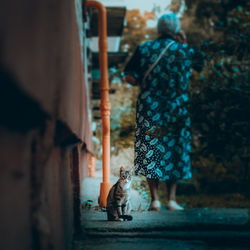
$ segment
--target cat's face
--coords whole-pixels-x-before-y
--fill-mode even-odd
[[[120,179],[124,184],[128,184],[131,183],[132,177],[132,171],[126,171],[122,166],[120,169]]]

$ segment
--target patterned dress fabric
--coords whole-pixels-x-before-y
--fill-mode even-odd
[[[136,174],[145,176],[148,178],[164,180],[188,179],[192,177],[190,156],[191,148],[191,138],[190,127],[191,123],[188,108],[189,97],[188,92],[189,81],[192,64],[192,57],[194,50],[189,48],[186,44],[181,44],[176,41],[168,50],[148,76],[144,88],[143,86],[137,100],[136,115],[135,142],[134,146],[135,154],[134,165]],[[141,82],[145,73],[158,57],[163,49],[173,40],[169,38],[159,38],[155,40],[146,42],[138,46],[134,54],[125,68],[125,74],[131,74],[136,78],[137,82]]]

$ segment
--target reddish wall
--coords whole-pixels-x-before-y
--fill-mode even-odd
[[[79,40],[75,6],[74,1],[62,0],[42,0],[38,1],[26,0],[1,1],[0,15],[0,160],[0,249],[16,250],[45,249],[70,250],[72,235],[79,227],[80,207],[80,195],[79,180],[83,172],[79,167],[88,163],[87,151],[91,149],[91,133],[89,127],[87,103],[88,93],[86,93],[81,56],[81,48]],[[82,152],[82,143],[86,144],[88,150]]]

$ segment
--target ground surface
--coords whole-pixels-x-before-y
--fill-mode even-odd
[[[133,190],[131,197],[133,208],[136,212],[132,212],[133,217],[133,221],[117,222],[111,222],[107,221],[106,213],[100,210],[98,204],[98,198],[100,191],[100,184],[102,180],[101,164],[97,165],[96,174],[94,178],[85,178],[82,184],[83,217],[82,224],[82,233],[77,236],[73,244],[73,250],[141,250],[164,250],[179,249],[183,250],[190,249],[232,249],[237,250],[244,249],[250,249],[250,210],[242,208],[250,208],[250,205],[244,196],[239,194],[203,195],[195,194],[195,186],[191,183],[179,183],[178,202],[186,209],[183,211],[175,212],[167,211],[165,207],[166,195],[166,189],[164,183],[160,183],[160,198],[162,202],[162,212],[148,212],[147,210],[150,202],[148,189],[145,179],[135,177],[133,181]],[[111,182],[115,183],[119,177],[111,175]]]
[[[133,217],[133,221],[117,222],[110,222],[106,220],[106,213],[99,210],[89,209],[91,210],[84,210],[82,225],[82,234],[74,241],[74,250],[79,250],[84,249],[88,250],[123,249],[129,250],[141,248],[142,249],[209,249],[250,249],[250,210],[244,209],[192,209],[179,212],[164,211],[158,212],[136,212],[132,213]]]

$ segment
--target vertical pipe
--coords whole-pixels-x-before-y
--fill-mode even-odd
[[[109,191],[112,186],[112,183],[110,183],[110,115],[111,105],[109,101],[109,91],[108,68],[108,57],[107,55],[108,51],[107,28],[107,22],[106,9],[102,3],[95,1],[86,1],[86,7],[95,8],[98,10],[98,25],[99,47],[99,60],[101,76],[100,82],[101,102],[100,106],[102,119],[102,135],[103,143],[102,141],[103,155],[102,161],[103,167],[103,181],[100,187],[100,192],[99,203],[100,207],[106,207],[106,201]]]

